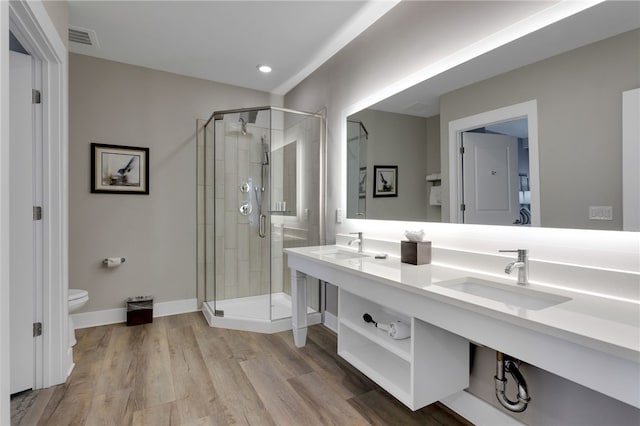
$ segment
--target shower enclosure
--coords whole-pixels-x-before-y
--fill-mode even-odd
[[[324,143],[324,118],[320,115],[272,107],[258,107],[247,109],[214,112],[204,129],[204,149],[199,153],[206,158],[198,164],[204,164],[204,220],[203,235],[205,296],[202,310],[211,326],[270,333],[291,329],[290,275],[283,248],[300,246],[319,245],[323,243],[324,203],[323,195]],[[320,284],[311,279],[308,284],[308,310],[312,321],[320,322]]]

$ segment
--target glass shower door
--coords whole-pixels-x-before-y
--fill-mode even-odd
[[[322,120],[319,116],[272,108],[272,205],[271,225],[272,239],[272,301],[271,308],[273,320],[291,317],[291,277],[287,262],[287,256],[282,250],[286,248],[319,245],[321,212],[319,191],[320,183]],[[318,280],[308,276],[307,302],[310,312],[318,312],[320,303]]]
[[[270,320],[270,306],[271,282],[269,209],[270,201],[269,154],[269,130],[270,114],[269,110],[225,114],[214,120],[214,224],[213,261],[215,276],[213,289],[216,316]]]

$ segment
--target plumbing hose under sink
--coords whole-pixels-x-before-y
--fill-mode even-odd
[[[518,367],[517,361],[505,355],[501,352],[496,353],[497,358],[495,382],[495,386],[496,396],[501,405],[507,409],[514,412],[521,412],[525,411],[531,398],[529,396],[526,382]],[[507,380],[505,377],[505,371],[511,374],[518,388],[517,401],[511,401],[505,394]]]

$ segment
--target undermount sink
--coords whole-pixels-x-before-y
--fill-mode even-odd
[[[341,260],[355,259],[360,258],[369,257],[368,255],[361,253],[338,249],[335,249],[326,251],[321,250],[311,253],[313,254],[332,259]]]
[[[553,306],[571,300],[571,298],[542,292],[524,287],[514,287],[473,278],[468,277],[452,281],[437,283],[437,285],[464,293],[504,303],[509,306],[523,308],[531,310],[539,310]]]

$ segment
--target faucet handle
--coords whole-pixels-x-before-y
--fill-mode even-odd
[[[514,250],[498,250],[498,252],[505,253],[517,253],[519,259],[523,259],[527,257],[528,253],[528,250],[526,249],[516,249]]]

